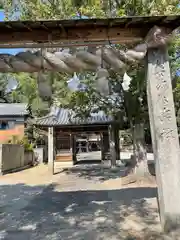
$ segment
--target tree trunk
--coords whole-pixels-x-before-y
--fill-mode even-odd
[[[133,160],[134,173],[137,175],[145,176],[148,172],[147,158],[147,154],[145,145],[144,128],[144,124],[142,123],[138,124],[135,124],[133,134],[134,155],[132,160]]]

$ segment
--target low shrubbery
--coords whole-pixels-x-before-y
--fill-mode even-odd
[[[123,130],[121,131],[120,132],[120,137],[123,138],[123,145],[132,145],[133,144],[132,133],[130,130]]]

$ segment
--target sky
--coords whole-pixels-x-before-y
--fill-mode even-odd
[[[21,51],[23,51],[23,49],[0,49],[0,53],[7,53],[15,55],[16,54]],[[5,17],[4,11],[2,10],[0,10],[0,22],[4,21]]]

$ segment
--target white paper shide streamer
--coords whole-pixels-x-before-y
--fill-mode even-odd
[[[128,91],[130,86],[130,84],[132,80],[132,79],[125,71],[123,78],[122,86],[124,91]]]

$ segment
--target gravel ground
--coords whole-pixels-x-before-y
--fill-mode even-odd
[[[43,165],[16,173],[10,174],[0,177],[0,240],[89,240],[106,240],[110,239],[114,240],[119,239],[131,240],[136,239],[153,240],[162,239],[160,236],[160,226],[158,214],[156,198],[157,194],[155,182],[144,184],[122,186],[122,182],[121,177],[123,169],[119,168],[114,170],[108,169],[104,169],[98,165],[88,166],[83,166],[79,168],[71,168],[53,176],[48,173],[47,166]]]

